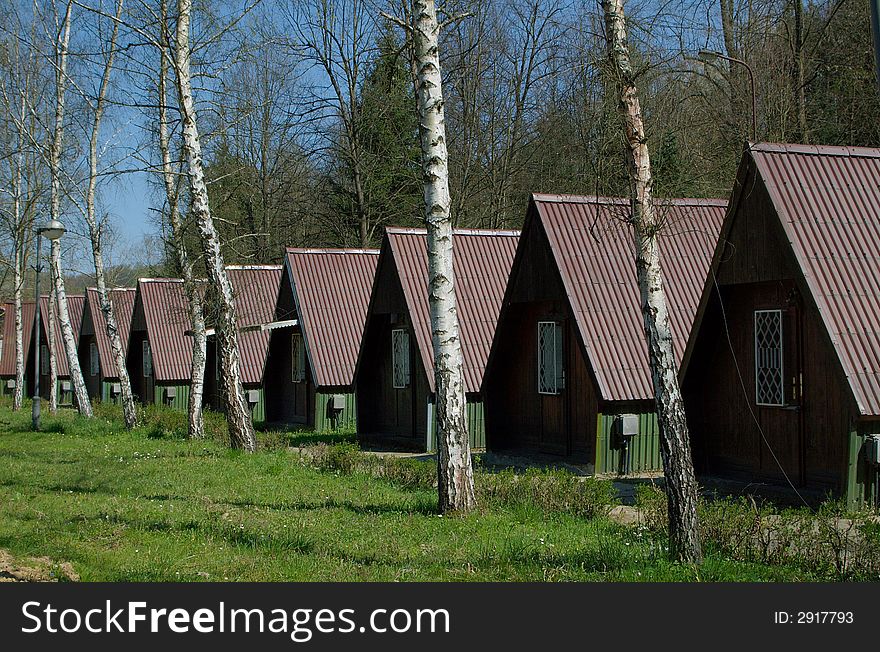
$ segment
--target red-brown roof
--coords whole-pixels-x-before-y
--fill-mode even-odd
[[[5,316],[3,338],[4,343],[2,357],[0,357],[0,376],[15,376],[15,340],[15,329],[14,302],[6,302],[5,307]],[[24,364],[26,365],[33,331],[34,311],[35,302],[22,302],[22,336]]]
[[[118,377],[118,372],[106,328],[105,318],[100,306],[100,298],[97,288],[88,288],[86,295],[86,305],[84,309],[91,318],[98,350],[101,373],[104,377],[113,378]],[[127,352],[129,334],[136,292],[134,288],[115,288],[108,291],[123,348],[123,355]]]
[[[67,295],[68,314],[73,331],[75,343],[78,345],[85,299],[85,295]],[[54,331],[57,375],[62,378],[70,375],[66,351],[63,341],[60,319],[56,319]],[[49,298],[46,294],[41,299],[41,322],[44,333],[48,333],[49,323]]]
[[[282,267],[278,264],[264,266],[227,266],[226,271],[233,288],[237,322],[239,329],[267,323],[273,320],[279,289]],[[240,332],[238,337],[241,366],[242,382],[246,384],[261,383],[268,353],[269,331],[257,329]]]
[[[880,149],[774,144],[752,145],[748,153],[765,185],[843,368],[861,413],[867,416],[880,416],[880,256]]]
[[[182,279],[139,279],[133,316],[132,331],[135,327],[141,310],[150,343],[155,381],[191,381],[192,339],[185,334],[191,327],[187,306],[187,298]]]
[[[285,262],[310,363],[315,376],[314,381],[317,386],[348,386],[352,384],[378,259],[378,250],[348,249],[305,249],[287,248]]]
[[[453,238],[455,284],[464,368],[466,392],[479,392],[496,327],[500,309],[519,238],[519,231],[497,231],[456,229]],[[382,255],[392,255],[400,278],[416,340],[431,393],[434,389],[433,346],[429,312],[428,289],[428,270],[426,233],[425,229],[387,228],[386,233],[387,253],[383,242]]]
[[[528,212],[539,219],[547,236],[581,339],[598,385],[600,396],[605,400],[652,400],[653,392],[636,272],[632,227],[625,221],[631,210],[628,199],[535,194],[531,199],[536,210]],[[665,223],[660,239],[662,277],[666,292],[676,359],[681,362],[726,208],[727,201],[710,199],[672,199],[658,201],[658,208]]]

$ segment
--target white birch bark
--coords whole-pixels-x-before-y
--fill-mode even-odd
[[[677,375],[677,367],[673,352],[672,337],[665,293],[662,281],[658,238],[662,225],[653,200],[651,166],[637,89],[629,57],[622,0],[602,0],[609,56],[619,99],[619,110],[623,120],[631,185],[632,224],[635,242],[636,266],[657,414],[668,504],[670,552],[674,559],[690,563],[700,563],[701,559],[697,514],[697,486],[695,481],[685,412]]]
[[[413,4],[413,19],[412,32],[417,70],[417,93],[427,236],[429,278],[428,287],[435,367],[435,407],[438,435],[438,479],[439,505],[441,512],[471,510],[475,504],[473,475],[467,427],[463,362],[457,312],[453,260],[453,227],[451,218],[446,139],[438,44],[439,30],[434,0],[415,0]]]
[[[64,126],[65,97],[72,3],[68,3],[55,50],[55,118],[50,150],[51,195],[50,210],[52,219],[60,220],[61,179],[61,156]],[[76,404],[81,415],[92,417],[92,411],[79,363],[75,338],[70,320],[61,262],[61,253],[60,242],[56,240],[51,242],[51,272],[63,344],[68,361],[68,366]],[[51,388],[54,397],[56,387],[54,381]],[[50,335],[54,333],[50,324]],[[50,345],[50,356],[54,354]]]
[[[188,407],[188,437],[193,438],[204,438],[203,404],[205,368],[206,362],[206,333],[201,295],[197,288],[184,239],[184,231],[178,208],[178,193],[174,169],[172,163],[166,104],[167,100],[166,83],[169,65],[167,49],[163,48],[160,51],[160,66],[158,82],[159,122],[159,145],[162,162],[162,176],[167,198],[172,241],[184,284],[185,292],[189,298],[188,309],[192,332],[191,390]],[[160,7],[163,29],[167,21],[167,0],[161,0]],[[166,44],[168,40],[163,33],[161,41]]]
[[[56,307],[56,302],[54,289],[54,276],[50,266],[50,290],[48,294],[47,304],[48,308],[48,327],[46,330],[49,370],[48,396],[50,414],[56,414],[58,405],[57,396],[58,377],[56,329],[58,321]],[[42,371],[38,369],[37,374]]]
[[[17,244],[15,253],[14,266],[14,299],[15,339],[16,358],[15,362],[16,378],[16,384],[13,397],[13,410],[17,411],[22,408],[24,393],[24,369],[23,340],[22,302],[23,258],[21,245]]]
[[[217,327],[217,353],[223,364],[221,373],[231,445],[252,452],[256,449],[256,441],[249,408],[245,396],[241,379],[238,337],[233,290],[226,273],[218,235],[212,218],[204,175],[201,147],[191,85],[189,35],[192,4],[191,0],[178,0],[178,17],[175,48],[175,63],[181,119],[183,149],[187,161],[191,195],[191,208],[199,230],[207,267],[209,284],[218,302]]]
[[[86,195],[85,216],[89,231],[100,309],[104,317],[105,326],[120,383],[122,407],[125,424],[129,430],[137,426],[137,413],[126,363],[123,345],[115,313],[106,284],[102,247],[102,233],[96,213],[95,200],[98,175],[98,143],[101,123],[106,102],[106,96],[113,65],[118,34],[118,28],[123,6],[123,0],[118,0],[111,34],[108,45],[108,53],[96,102],[89,145],[89,174]]]

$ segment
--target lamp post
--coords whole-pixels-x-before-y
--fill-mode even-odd
[[[32,414],[32,426],[35,431],[40,431],[40,409],[41,405],[40,386],[40,349],[41,306],[40,299],[40,274],[42,270],[41,254],[42,238],[44,234],[51,241],[57,240],[67,231],[59,220],[52,219],[45,226],[36,228],[37,239],[36,248],[35,281],[35,304],[34,339],[33,344],[35,348],[34,388]]]
[[[757,104],[755,82],[753,70],[749,64],[742,60],[728,56],[716,51],[701,50],[697,55],[700,60],[706,63],[713,63],[718,59],[722,59],[745,67],[749,76],[752,105],[752,141],[757,143]]]

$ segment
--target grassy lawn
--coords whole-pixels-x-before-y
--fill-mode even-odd
[[[437,499],[433,489],[407,487],[372,474],[323,470],[281,446],[249,455],[227,450],[215,440],[192,442],[165,434],[153,425],[128,433],[112,413],[88,422],[69,412],[45,418],[43,432],[31,432],[29,410],[13,414],[7,402],[0,404],[0,547],[17,556],[45,556],[60,562],[70,562],[83,581],[199,581],[203,580],[372,581],[681,581],[806,580],[823,579],[797,567],[732,561],[710,551],[700,570],[667,562],[662,537],[641,528],[624,528],[601,516],[590,518],[526,503],[493,503],[466,517],[439,517],[435,512]]]

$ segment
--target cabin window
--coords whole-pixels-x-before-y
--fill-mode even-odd
[[[90,342],[89,347],[90,371],[91,376],[97,376],[99,372],[99,367],[98,350],[96,345],[94,342]]]
[[[542,394],[555,395],[561,393],[565,386],[563,334],[561,322],[551,321],[540,321],[538,325],[538,392]]]
[[[409,333],[403,329],[392,329],[392,383],[394,388],[402,389],[408,387],[410,383],[410,358]]]
[[[41,360],[40,368],[41,366],[41,375],[49,375],[50,371],[50,363],[49,350],[47,345],[41,345],[40,350]]]
[[[756,404],[766,406],[784,406],[783,359],[783,319],[781,310],[759,310],[754,313],[755,337],[755,370]]]
[[[142,354],[143,376],[146,377],[152,377],[153,373],[153,363],[149,341],[145,340],[142,343]]]
[[[306,377],[306,360],[304,342],[303,337],[301,333],[293,333],[291,340],[291,350],[292,382],[297,383],[305,382]]]

